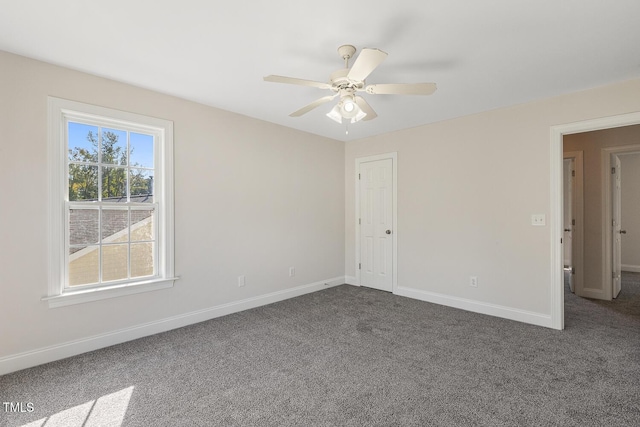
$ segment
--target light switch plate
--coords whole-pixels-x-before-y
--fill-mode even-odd
[[[546,218],[545,214],[532,214],[531,217],[531,224],[534,226],[545,226],[546,224]]]

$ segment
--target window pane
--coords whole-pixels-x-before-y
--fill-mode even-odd
[[[128,242],[129,238],[128,210],[124,209],[102,209],[102,243]]]
[[[68,286],[74,286],[97,283],[99,279],[98,265],[99,265],[99,246],[88,246],[79,250],[79,248],[70,248],[68,271]]]
[[[106,245],[102,247],[102,281],[110,281],[124,279],[128,278],[128,244],[118,244],[116,245]]]
[[[91,162],[96,163],[98,160],[98,127],[74,122],[68,122],[68,129],[67,127],[68,137],[67,146],[70,161],[87,162]]]
[[[155,238],[154,226],[155,220],[154,210],[131,210],[131,241],[147,241],[156,239]]]
[[[125,131],[113,129],[103,128],[102,131],[101,158],[101,163],[108,164],[127,165],[127,132]]]
[[[106,298],[115,292],[99,292],[103,289],[115,289],[129,284],[144,283],[156,278],[172,277],[174,270],[174,223],[173,219],[174,163],[173,123],[169,121],[83,103],[51,97],[47,100],[49,105],[48,150],[48,179],[51,184],[49,209],[53,217],[51,237],[47,250],[52,277],[60,277],[59,289],[50,288],[52,296],[88,292],[86,300],[103,293]]]
[[[131,277],[135,277],[150,276],[154,274],[153,243],[136,243],[131,245]]]
[[[98,168],[95,166],[82,165],[76,164],[69,164],[69,172],[68,191],[69,201],[79,201],[83,200],[88,201],[93,200],[97,200],[98,196]]]
[[[130,165],[133,166],[153,169],[154,165],[154,140],[152,135],[140,134],[131,132],[130,135]]]
[[[73,245],[94,244],[98,243],[99,237],[99,213],[98,209],[80,209],[74,208],[69,210],[69,243]],[[77,251],[82,248],[76,248]]]
[[[102,201],[107,202],[127,202],[127,169],[118,167],[102,167]]]
[[[130,192],[132,202],[144,202],[153,203],[153,171],[140,169],[131,169],[130,182],[131,194]]]

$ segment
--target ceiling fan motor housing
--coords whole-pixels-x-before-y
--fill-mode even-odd
[[[331,73],[330,80],[332,87],[331,89],[335,92],[345,91],[346,92],[353,93],[358,90],[362,90],[364,87],[364,81],[353,81],[348,79],[347,75],[349,72],[349,68],[344,68]]]

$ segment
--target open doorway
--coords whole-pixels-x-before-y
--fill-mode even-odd
[[[625,272],[640,273],[640,151],[625,153],[620,155],[621,165],[622,193],[621,222],[626,232],[623,236],[622,245],[621,270]]]
[[[575,284],[575,294],[581,297],[609,301],[617,297],[621,289],[622,275],[622,244],[627,242],[627,231],[622,220],[622,207],[636,206],[629,203],[637,199],[628,190],[634,187],[632,180],[624,187],[622,177],[626,169],[622,167],[622,159],[626,157],[630,160],[640,151],[640,125],[626,126],[567,135],[563,138],[564,162],[577,158],[583,152],[584,164],[584,200],[585,222],[577,221],[577,226],[583,226],[585,232],[583,250],[587,261],[582,272],[580,268],[575,268],[576,273],[582,273],[583,281]],[[572,205],[568,202],[566,193],[572,190],[565,181],[563,185],[563,210],[566,223],[567,212],[572,210]],[[570,233],[564,231],[563,246],[566,258],[569,248],[577,239],[570,239]],[[563,171],[563,181],[574,178]],[[623,186],[625,195],[629,200],[623,201]],[[634,166],[629,160],[623,163]],[[640,216],[640,210],[634,214]],[[570,229],[566,224],[564,230]],[[640,246],[634,251],[640,250]]]
[[[611,239],[612,271],[612,283],[611,298],[616,299],[622,290],[624,281],[628,282],[630,277],[629,273],[640,272],[640,145],[625,145],[604,149],[603,154],[609,156],[609,167],[611,171],[610,185],[604,188],[609,190],[609,194],[603,199],[610,204],[604,208],[611,213],[611,235],[606,237]],[[640,142],[640,130],[638,128],[637,141]]]
[[[581,151],[580,148],[565,147],[565,138],[571,135],[640,125],[640,112],[551,127],[551,192],[552,196],[550,225],[551,225],[552,252],[551,317],[551,327],[564,330],[564,266],[565,256],[563,243],[564,237],[564,151]],[[592,215],[585,215],[584,238],[583,291],[591,293],[590,297],[598,296],[602,299],[611,299],[612,289],[612,258],[602,255],[611,252],[612,240],[607,241],[606,236],[612,237],[611,221],[606,225],[602,218],[608,215],[602,207],[599,212]],[[586,150],[585,149],[584,164],[585,173],[584,180],[585,189],[584,198],[585,206],[588,198],[593,196],[587,194],[586,187],[592,178],[587,177],[586,168],[594,165],[601,170],[610,161],[608,156],[597,155],[596,160],[587,159]],[[602,189],[604,181],[598,170],[597,186]],[[595,218],[598,225],[592,227],[586,224]],[[599,202],[602,206],[603,196],[599,195]],[[593,253],[599,253],[594,259]],[[594,238],[592,234],[599,235]]]

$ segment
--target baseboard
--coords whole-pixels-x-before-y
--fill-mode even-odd
[[[640,272],[640,266],[634,265],[627,265],[623,264],[622,267],[622,271],[633,272]]]
[[[353,276],[345,276],[345,284],[348,284],[354,286],[360,286],[357,282],[357,278]]]
[[[342,284],[346,282],[345,276],[338,277],[267,294],[183,314],[102,334],[54,345],[0,358],[0,375],[51,362],[151,335],[190,325],[226,315],[292,298]]]
[[[397,287],[393,294],[416,299],[423,301],[451,307],[502,318],[545,327],[552,328],[551,315],[527,311],[499,305],[472,300],[405,287]]]

